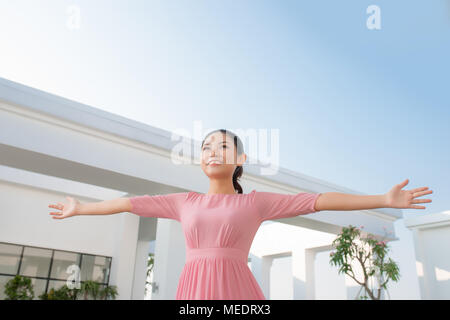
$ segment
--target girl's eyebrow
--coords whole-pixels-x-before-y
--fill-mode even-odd
[[[226,144],[227,142],[228,141],[223,141],[220,143]],[[209,141],[208,143],[205,143],[204,146],[206,145],[210,145]]]

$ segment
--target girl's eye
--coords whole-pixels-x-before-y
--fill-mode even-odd
[[[208,147],[203,147],[203,149],[201,150],[210,149]],[[223,145],[223,148],[229,148],[225,145]]]

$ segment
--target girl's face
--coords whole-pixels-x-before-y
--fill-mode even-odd
[[[242,161],[245,161],[245,153],[238,157],[236,148],[234,144],[233,138],[219,131],[208,136],[204,142],[201,152],[201,163],[202,169],[208,177],[223,178],[232,177],[232,176],[237,165],[242,165]],[[241,161],[241,163],[237,163],[237,159]]]

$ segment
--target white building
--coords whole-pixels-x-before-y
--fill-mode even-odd
[[[152,280],[156,284],[150,296],[154,299],[174,299],[179,277],[184,264],[184,239],[179,222],[167,219],[145,218],[128,213],[103,216],[81,216],[60,220],[50,219],[48,204],[66,201],[65,196],[72,196],[85,203],[129,196],[191,191],[206,192],[209,183],[198,164],[189,158],[191,151],[200,149],[200,141],[186,139],[182,141],[182,156],[191,160],[189,164],[175,165],[170,158],[174,146],[180,146],[180,140],[172,140],[169,132],[0,78],[0,299],[4,298],[3,285],[17,273],[32,278],[36,296],[66,283],[68,266],[76,264],[81,268],[81,281],[94,280],[103,284],[117,286],[120,299],[144,299],[147,259],[151,241],[155,241],[155,265]],[[344,225],[364,226],[365,231],[381,238],[389,231],[387,240],[393,249],[392,257],[399,265],[402,276],[399,283],[389,284],[390,299],[449,298],[449,257],[437,251],[449,242],[449,212],[410,220],[405,224],[414,230],[415,239],[403,223],[401,210],[384,209],[342,212],[324,211],[297,217],[264,222],[257,233],[249,255],[249,266],[268,299],[354,299],[359,289],[346,276],[337,274],[337,269],[329,265],[328,258],[332,242]],[[245,193],[251,190],[286,193],[305,192],[329,192],[362,193],[281,168],[276,175],[261,175],[259,165],[245,165],[241,183]]]

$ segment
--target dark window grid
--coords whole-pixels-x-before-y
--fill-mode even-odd
[[[80,277],[81,279],[81,269],[83,257],[83,255],[81,255],[80,258],[79,263]]]
[[[50,262],[49,269],[47,277],[49,279],[50,277],[53,264],[54,254],[55,250],[52,250],[52,253]],[[47,279],[46,284],[45,291],[43,292],[47,293],[49,282]]]
[[[112,256],[109,260],[108,274],[108,278],[106,283],[110,284],[109,283],[111,271],[112,258]]]
[[[50,277],[52,265],[53,265],[54,255],[55,250],[60,251],[61,250],[53,249],[45,249],[48,250],[52,250],[52,252],[49,269],[48,276],[49,277],[45,277],[27,276],[27,277],[39,279],[45,279],[63,281],[67,280],[68,279],[64,279],[52,278]],[[96,257],[98,255],[80,253],[80,260],[78,265],[81,272],[82,259],[84,255],[88,255]],[[104,283],[100,282],[96,282],[98,283],[105,284],[109,283],[109,276],[110,272],[109,271],[108,277],[108,281]],[[112,258],[105,256],[101,256],[103,257],[110,258],[109,269],[111,266],[111,262]],[[24,248],[29,246],[23,246],[22,254],[21,257],[21,261],[22,261],[23,254]],[[66,252],[73,253],[77,253],[79,252],[75,252],[63,250]],[[19,275],[20,267],[17,273],[17,275]],[[47,292],[47,285],[46,288],[45,292]],[[80,282],[86,282],[81,280],[80,280]],[[21,265],[20,261],[19,265]]]
[[[97,256],[104,257],[109,259],[108,274],[108,278],[107,282],[101,283],[103,282],[95,282],[97,283],[108,286],[110,277],[112,261],[112,257],[101,255],[91,254],[87,253],[77,252],[66,250],[52,249],[41,247],[36,246],[20,245],[14,243],[0,242],[0,243],[4,243],[19,246],[23,247],[22,248],[19,264],[16,274],[18,276],[20,270],[23,258],[23,255],[25,247],[33,248],[37,248],[47,250],[52,250],[52,254],[50,264],[49,270],[48,277],[27,276],[28,278],[46,280],[46,286],[45,293],[47,293],[49,281],[53,280],[54,281],[67,281],[67,279],[51,278],[50,276],[53,263],[54,251],[58,251],[81,254],[80,255],[79,267],[81,272],[81,267],[83,255],[88,255],[96,257]],[[0,273],[0,275],[9,276],[14,276],[14,274],[8,274]],[[80,280],[80,284],[81,283],[87,282]]]
[[[84,255],[98,256],[100,257],[111,258],[112,260],[112,257],[107,256],[98,254],[86,253],[82,252],[68,251],[70,250],[54,249],[49,248],[34,246],[26,245],[22,245],[14,243],[4,242],[0,242],[0,244],[5,244],[19,246],[25,247],[42,249],[47,250],[53,250],[71,253],[78,253]]]
[[[21,267],[23,255],[25,247],[26,246],[22,246],[21,254],[19,262],[18,268],[16,272],[17,276],[19,273],[19,271]]]
[[[109,282],[111,271],[112,261],[112,257],[100,255],[101,258],[102,257],[104,257],[108,259],[109,260],[108,273],[108,279],[106,283],[110,283]],[[79,265],[80,271],[81,269],[83,256],[87,255],[96,257],[99,256],[99,255],[91,254],[86,254],[82,253],[80,257]]]
[[[81,270],[81,266],[82,260],[83,255],[87,255],[97,257],[103,257],[109,259],[109,270],[110,270],[112,263],[112,257],[108,256],[95,254],[79,252],[72,251],[66,250],[54,249],[42,247],[33,246],[25,245],[20,245],[13,243],[4,242],[0,242],[1,245],[1,243],[13,245],[22,247],[22,250],[17,273],[18,275],[21,266],[23,255],[23,254],[25,247],[42,249],[47,250],[62,251],[60,252],[76,253],[81,255],[80,257],[80,261],[79,266]],[[108,278],[108,283],[109,281],[109,277],[110,273],[109,271]],[[52,255],[53,257],[53,252]]]

